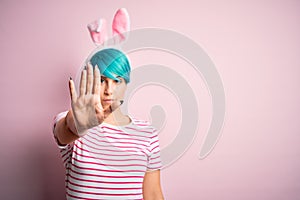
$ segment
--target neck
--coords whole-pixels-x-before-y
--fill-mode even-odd
[[[118,108],[105,119],[104,122],[112,125],[116,125],[123,126],[128,124],[132,121],[131,120],[128,116],[123,114],[120,108]]]

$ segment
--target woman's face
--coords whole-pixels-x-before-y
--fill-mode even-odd
[[[120,77],[119,78],[120,81],[118,81],[108,78],[104,76],[101,76],[101,102],[104,109],[108,108],[110,105],[117,101],[119,101],[119,102],[124,99],[125,92],[127,87],[127,85],[124,79]]]

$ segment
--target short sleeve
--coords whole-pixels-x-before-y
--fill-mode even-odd
[[[148,160],[147,171],[152,171],[157,170],[162,168],[162,165],[160,151],[159,140],[157,130],[154,129],[153,134],[150,140],[149,147],[149,156]]]
[[[63,145],[65,146],[60,145],[54,133],[54,130],[57,123],[63,118],[67,116],[68,111],[65,111],[60,113],[54,117],[53,126],[53,135],[57,144],[58,148],[59,146],[61,156],[65,167],[67,168],[70,161],[73,149],[73,143],[71,144]]]
[[[62,118],[66,117],[66,116],[68,112],[69,111],[65,111],[63,112],[62,112],[58,114],[54,117],[53,126],[53,130],[52,128],[53,135],[57,144],[60,149],[64,149],[68,147],[70,145],[63,145],[65,146],[59,145],[59,144],[57,139],[54,133],[54,128],[55,130],[56,125]]]

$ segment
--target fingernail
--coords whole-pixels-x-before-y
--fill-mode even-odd
[[[72,77],[70,77],[70,80],[72,80]]]

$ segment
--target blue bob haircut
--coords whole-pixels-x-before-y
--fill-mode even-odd
[[[91,57],[90,62],[94,67],[97,65],[100,71],[101,75],[102,75],[111,79],[119,81],[119,77],[125,78],[124,79],[126,83],[126,84],[130,82],[130,72],[131,70],[129,61],[127,57],[122,51],[112,48],[107,48],[109,49],[104,49],[97,52]]]

